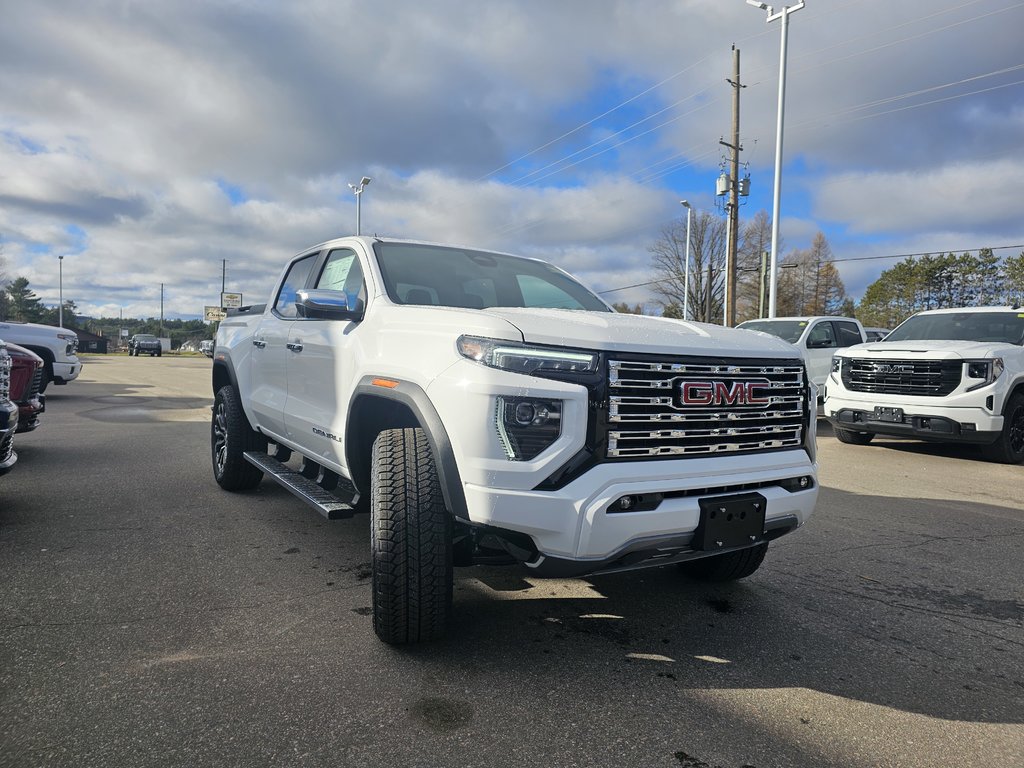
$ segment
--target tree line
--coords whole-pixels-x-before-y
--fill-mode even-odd
[[[842,315],[858,317],[864,325],[891,328],[915,312],[932,308],[1010,304],[1024,298],[1024,253],[1001,260],[989,248],[973,253],[909,257],[887,270],[867,288],[859,303],[848,296],[826,236],[818,231],[807,249],[793,249],[778,260],[776,316]],[[685,216],[664,225],[658,239],[649,247],[655,279],[653,285],[663,315],[682,319],[686,303],[690,319],[722,324],[725,302],[726,220],[707,211],[692,212],[689,241],[691,270],[687,289],[685,268],[687,223]],[[762,210],[740,228],[737,250],[736,322],[767,315],[769,284],[766,253],[770,250],[771,218]],[[643,312],[643,306],[613,305],[618,311]],[[780,254],[785,250],[781,238],[777,248]]]

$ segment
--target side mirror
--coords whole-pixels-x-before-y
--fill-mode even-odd
[[[311,289],[297,291],[295,304],[298,316],[302,318],[313,319],[338,320],[361,321],[364,309],[362,302],[357,300],[355,307],[350,307],[347,295],[341,291],[321,289]]]

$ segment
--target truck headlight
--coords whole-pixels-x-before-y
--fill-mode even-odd
[[[971,380],[980,379],[979,383],[969,386],[966,391],[972,391],[984,387],[993,383],[1000,375],[1004,369],[1003,359],[999,357],[980,360],[969,360],[965,361],[967,368],[966,378]]]
[[[460,336],[457,342],[458,351],[465,357],[495,368],[531,375],[544,375],[544,373],[592,373],[596,371],[599,357],[593,353],[556,347],[529,346],[506,341],[469,336]]]
[[[516,461],[527,461],[532,459],[553,443],[560,436],[562,402],[557,400],[501,396],[497,398],[496,426],[501,443],[509,459]]]
[[[66,349],[65,354],[69,356],[74,354],[77,350],[78,344],[78,337],[74,334],[59,333],[56,337],[66,342]]]
[[[840,373],[842,365],[842,358],[838,356],[833,355],[831,359],[831,373]]]

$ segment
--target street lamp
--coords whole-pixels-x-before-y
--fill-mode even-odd
[[[363,176],[358,185],[350,183],[348,185],[353,191],[356,198],[356,235],[361,235],[361,195],[364,189],[371,181],[371,177]]]
[[[63,328],[63,304],[62,281],[62,264],[64,256],[62,255],[58,255],[59,263],[59,298],[58,319],[59,327]]]
[[[776,315],[776,300],[779,226],[780,214],[782,164],[784,110],[788,25],[788,16],[806,6],[804,0],[791,7],[785,6],[777,12],[773,11],[773,7],[757,0],[746,0],[748,4],[768,12],[766,24],[777,19],[781,19],[781,34],[776,146],[771,245],[769,301],[768,317],[773,319]]]
[[[687,224],[685,258],[684,298],[684,320],[689,320],[688,309],[689,284],[690,268],[690,233],[692,209],[688,201],[684,199],[679,202],[687,209]]]

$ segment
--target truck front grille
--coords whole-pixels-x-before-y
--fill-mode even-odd
[[[803,365],[796,361],[746,360],[733,363],[697,358],[684,361],[610,360],[609,369],[608,458],[687,457],[729,452],[735,453],[798,447],[803,444],[807,391]]]
[[[945,396],[954,391],[961,382],[963,363],[957,360],[882,360],[855,358],[843,358],[841,373],[844,386],[851,391],[881,394],[890,394],[933,397]]]
[[[7,352],[6,345],[0,344],[0,403],[5,402],[9,399],[9,393],[12,363],[11,359]]]

